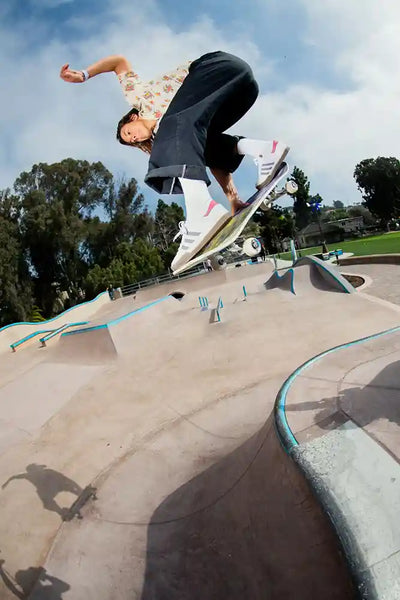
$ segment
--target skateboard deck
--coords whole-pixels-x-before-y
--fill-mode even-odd
[[[273,180],[252,195],[247,202],[247,206],[228,220],[201,249],[197,254],[184,265],[173,272],[174,276],[191,268],[204,261],[211,256],[220,252],[235,242],[249,221],[260,206],[268,197],[280,182],[289,172],[289,166],[283,162],[280,168]],[[271,203],[274,199],[272,194]]]

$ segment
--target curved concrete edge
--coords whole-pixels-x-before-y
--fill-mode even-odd
[[[277,288],[289,291],[293,294],[296,294],[295,290],[294,281],[294,271],[292,267],[291,267],[282,275],[277,271],[274,272],[270,278],[265,284],[265,289],[272,289]]]
[[[322,260],[317,257],[309,255],[298,259],[294,264],[294,268],[304,265],[313,265],[325,281],[330,285],[345,293],[354,293],[354,288],[341,274],[335,266],[328,262]]]
[[[373,284],[373,279],[369,276],[363,273],[358,272],[356,273],[346,273],[345,271],[341,271],[343,276],[349,275],[347,276],[354,276],[362,278],[365,282],[360,286],[356,288],[355,287],[356,292],[360,292],[365,290],[367,288]]]
[[[341,258],[339,256],[339,262],[340,266],[359,264],[400,264],[400,254],[393,253],[391,254],[380,254],[360,256],[356,256]]]
[[[276,269],[265,284],[266,289],[280,288],[291,292],[295,295],[305,287],[318,288],[346,293],[350,294],[355,292],[355,288],[346,280],[336,267],[329,263],[327,263],[314,256],[306,256],[299,258],[282,276]]]
[[[332,348],[303,363],[285,381],[277,395],[274,407],[274,420],[278,437],[283,447],[304,475],[336,531],[360,598],[364,600],[397,600],[400,596],[400,547],[394,552],[387,553],[387,546],[393,546],[393,525],[398,519],[400,507],[400,465],[379,444],[353,422],[349,421],[323,436],[306,443],[299,444],[289,425],[286,414],[286,397],[291,386],[297,377],[310,366],[325,357],[340,350],[400,331],[400,326]],[[376,555],[381,555],[381,560],[376,560]]]
[[[31,322],[24,322],[14,323],[0,328],[0,352],[10,350],[10,344],[23,337],[37,330],[46,327],[50,324],[61,325],[65,324],[73,319],[75,321],[82,321],[90,319],[99,309],[102,306],[110,302],[110,298],[108,292],[102,292],[93,299],[74,306],[61,313],[52,319],[35,323]]]

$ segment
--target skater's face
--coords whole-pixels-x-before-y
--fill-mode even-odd
[[[120,134],[124,142],[130,144],[145,141],[151,137],[151,133],[143,122],[144,121],[137,116],[139,115],[132,115],[130,121],[121,127]]]

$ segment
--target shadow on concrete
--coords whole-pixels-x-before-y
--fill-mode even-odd
[[[141,600],[248,600],[273,600],[322,598],[326,600],[353,599],[354,593],[349,574],[330,523],[315,499],[308,485],[290,458],[283,450],[278,442],[272,416],[259,432],[236,450],[168,496],[153,514],[148,529],[146,567]]]
[[[70,586],[65,582],[48,574],[44,568],[40,567],[30,567],[25,570],[18,570],[13,578],[4,567],[5,560],[0,560],[0,579],[4,584],[16,597],[21,599],[34,598],[38,600],[63,600],[63,593],[69,590]],[[34,588],[33,597],[31,594],[33,587]]]
[[[360,427],[364,427],[380,419],[385,419],[400,426],[400,361],[395,361],[388,365],[373,379],[366,385],[362,387],[358,386],[340,390],[337,396],[329,397],[316,401],[301,402],[294,404],[287,404],[286,412],[314,411],[313,422],[323,429],[330,430],[350,419]]]
[[[2,486],[3,490],[14,480],[27,480],[35,487],[45,509],[59,514],[62,519],[68,518],[69,512],[69,508],[63,508],[55,501],[55,497],[61,492],[69,492],[79,497],[83,490],[78,484],[61,473],[49,468],[45,465],[31,464],[26,467],[26,472],[10,477]]]

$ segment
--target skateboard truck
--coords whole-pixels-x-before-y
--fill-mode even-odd
[[[279,198],[285,195],[293,195],[297,193],[298,187],[297,183],[293,180],[288,180],[282,188],[278,190],[273,190],[270,195],[266,198],[260,206],[260,210],[266,211],[270,209],[271,203],[275,201]]]

